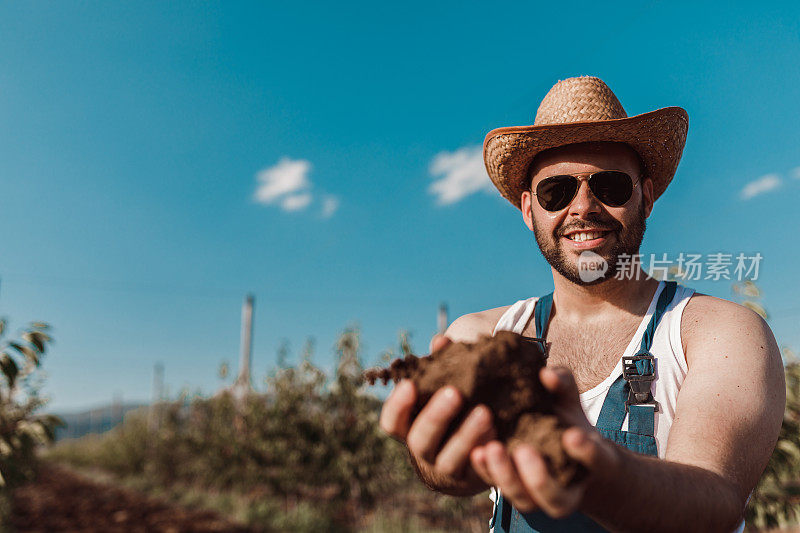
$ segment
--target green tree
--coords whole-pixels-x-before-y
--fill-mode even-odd
[[[0,322],[0,503],[0,514],[7,512],[9,490],[31,478],[35,472],[35,451],[37,446],[54,441],[55,428],[63,423],[56,416],[36,414],[47,401],[38,394],[42,382],[37,372],[51,339],[48,333],[49,325],[42,323],[33,323],[23,330],[19,339],[4,340],[8,322],[4,318]]]

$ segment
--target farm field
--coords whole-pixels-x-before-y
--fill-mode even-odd
[[[210,511],[188,510],[179,506],[143,496],[135,491],[91,480],[72,471],[52,464],[46,464],[41,470],[37,478],[17,489],[14,494],[9,525],[17,531],[43,532],[60,531],[110,532],[167,532],[174,533],[194,531],[199,532],[247,532],[255,530],[231,522]]]

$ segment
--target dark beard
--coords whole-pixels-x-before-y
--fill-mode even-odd
[[[616,238],[610,250],[599,254],[605,259],[609,267],[606,273],[597,279],[588,282],[582,280],[574,260],[568,260],[560,243],[562,228],[556,229],[551,236],[546,236],[534,223],[534,234],[538,245],[544,257],[553,268],[572,283],[583,286],[596,285],[616,276],[619,266],[619,256],[625,254],[629,256],[638,255],[646,227],[646,218],[644,210],[644,204],[641,204],[637,217],[633,224],[623,233],[621,224],[614,220],[608,221],[603,220],[598,216],[591,216],[586,219],[586,227],[597,226],[605,228],[611,228]]]

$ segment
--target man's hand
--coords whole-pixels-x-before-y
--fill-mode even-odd
[[[585,491],[594,478],[613,473],[619,461],[618,451],[613,444],[603,439],[587,420],[580,403],[577,387],[571,373],[566,369],[544,367],[539,375],[543,385],[554,394],[556,401],[556,413],[563,422],[571,426],[563,435],[562,443],[567,454],[585,466],[590,474],[584,481],[563,488],[551,475],[543,458],[533,447],[527,444],[518,444],[510,451],[501,443],[496,440],[474,448],[470,455],[471,464],[480,477],[489,485],[497,486],[506,498],[521,512],[530,512],[540,508],[553,518],[562,518],[578,510],[582,502]]]
[[[471,467],[469,459],[470,453],[475,447],[485,444],[495,438],[495,434],[490,410],[485,406],[479,405],[472,410],[451,437],[443,442],[445,434],[452,421],[462,410],[463,400],[454,387],[444,387],[436,392],[415,418],[411,421],[411,416],[416,400],[416,389],[410,380],[402,380],[394,389],[385,402],[380,415],[380,427],[387,433],[407,445],[422,481],[431,488],[448,494],[459,495],[474,494],[488,488]],[[452,341],[443,335],[436,335],[431,342],[431,352],[445,347]]]

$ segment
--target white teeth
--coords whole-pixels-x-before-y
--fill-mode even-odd
[[[603,233],[597,232],[580,232],[578,233],[574,233],[568,236],[571,240],[578,242],[583,242],[583,241],[596,239],[601,237]]]

